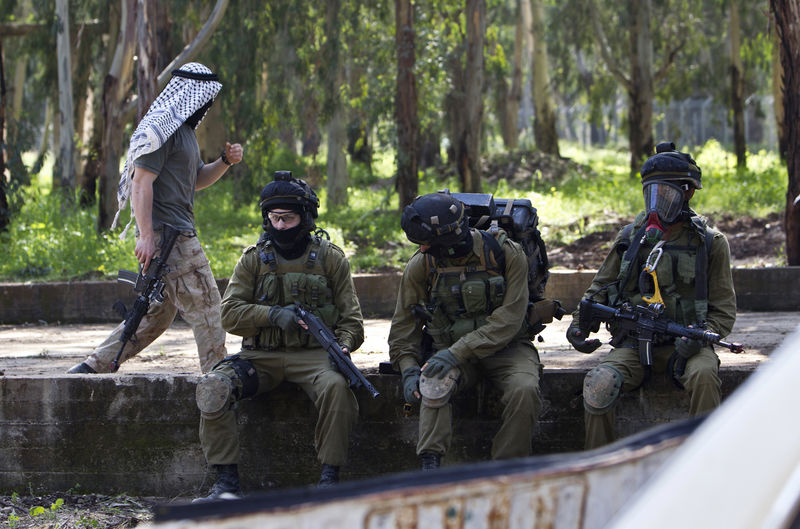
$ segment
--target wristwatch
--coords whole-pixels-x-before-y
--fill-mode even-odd
[[[230,162],[229,162],[226,156],[225,150],[223,149],[220,156],[222,161],[227,165],[230,166],[234,165]]]

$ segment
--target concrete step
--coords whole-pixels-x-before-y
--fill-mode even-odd
[[[199,415],[193,399],[199,371],[191,331],[178,323],[138,357],[124,364],[118,374],[82,376],[61,374],[80,359],[110,330],[110,326],[20,326],[0,326],[0,446],[0,494],[33,488],[52,491],[71,489],[79,484],[82,491],[157,496],[193,496],[210,487],[198,438]],[[242,442],[242,480],[246,491],[288,487],[315,483],[320,469],[314,455],[313,438],[316,413],[308,397],[294,385],[285,384],[277,390],[241,404],[239,419]],[[406,418],[402,408],[400,376],[376,374],[378,362],[389,359],[386,343],[389,320],[367,320],[367,343],[353,358],[381,394],[376,400],[357,390],[361,417],[351,440],[350,462],[343,470],[343,479],[349,480],[418,468],[415,447],[417,432],[416,411]],[[584,372],[601,361],[609,345],[588,356],[569,349],[563,337],[570,317],[549,326],[538,345],[546,369],[541,384],[543,407],[532,443],[535,455],[581,450],[583,435],[581,389]],[[798,323],[796,313],[741,313],[731,339],[745,343],[748,350],[740,356],[721,351],[723,391],[726,397],[743,382]],[[482,384],[475,391],[455,397],[455,438],[446,464],[487,459],[492,436],[497,431],[499,414],[498,395],[491,386]],[[619,405],[618,431],[623,435],[687,417],[688,397],[663,376],[655,376],[644,389],[625,395]],[[58,344],[70,344],[70,350],[57,350]],[[236,339],[229,341],[231,352],[236,351]]]

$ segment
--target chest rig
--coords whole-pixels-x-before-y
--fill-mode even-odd
[[[664,313],[666,317],[682,325],[704,325],[707,317],[708,307],[708,264],[714,233],[707,228],[705,220],[694,214],[690,219],[690,229],[684,231],[677,240],[657,244],[656,248],[644,239],[645,226],[644,215],[639,215],[633,224],[625,226],[616,247],[621,256],[621,263],[617,281],[609,286],[609,300],[612,306],[619,306],[625,302],[637,305],[651,302],[650,293],[642,290],[641,272],[652,272],[654,283],[664,305]]]
[[[488,232],[473,230],[473,251],[463,258],[438,260],[425,253],[429,290],[429,307],[432,317],[426,328],[436,350],[446,348],[468,333],[485,324],[488,317],[496,308],[502,305],[506,290],[506,282],[503,276],[504,263],[499,263],[491,247],[503,243],[506,234],[500,233],[498,241]]]
[[[257,246],[260,265],[254,287],[253,298],[258,304],[284,306],[292,304],[299,304],[320,318],[330,328],[334,329],[339,314],[333,298],[333,291],[323,265],[329,252],[330,242],[320,237],[312,237],[304,254],[295,259],[286,259],[276,252],[272,241],[268,239]],[[292,348],[313,348],[320,347],[315,339],[298,327],[296,331],[286,332],[277,327],[266,327],[261,329],[258,339],[258,346],[263,349]]]

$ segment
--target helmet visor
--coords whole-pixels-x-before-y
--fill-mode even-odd
[[[647,214],[655,212],[662,221],[670,223],[676,220],[680,213],[685,199],[685,192],[682,187],[673,183],[662,181],[655,181],[644,185],[643,190],[645,205],[645,209]]]

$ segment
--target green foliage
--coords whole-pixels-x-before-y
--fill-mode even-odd
[[[100,278],[114,278],[119,268],[136,270],[133,236],[121,242],[115,233],[97,237],[94,214],[78,208],[65,209],[39,183],[24,189],[24,205],[6,233],[0,234],[0,242],[5,250],[0,257],[0,279],[15,281]],[[554,179],[537,170],[528,182],[512,184],[506,178],[484,183],[484,190],[499,197],[529,198],[538,210],[542,232],[549,245],[567,243],[597,227],[624,222],[642,209],[640,180],[628,175],[628,153],[612,149],[585,149],[575,144],[561,143],[562,154],[576,162],[565,175]],[[393,152],[379,152],[371,172],[360,166],[351,166],[348,206],[327,210],[325,185],[313,183],[322,204],[318,223],[347,254],[354,272],[368,272],[401,268],[416,249],[402,233],[393,176]],[[748,153],[748,170],[737,173],[735,157],[714,140],[700,147],[680,146],[681,150],[692,152],[702,170],[704,187],[692,199],[692,206],[703,215],[719,214],[761,216],[783,210],[787,172],[775,152]],[[258,197],[261,186],[271,180],[273,169],[289,169],[301,176],[317,170],[309,159],[279,152],[264,162],[269,172],[253,185],[258,188],[240,204],[233,199],[235,184],[232,179],[224,179],[196,195],[195,212],[199,235],[216,277],[229,277],[243,249],[256,242],[262,231]],[[430,168],[420,178],[420,195],[446,188],[458,191],[459,185],[455,172],[442,173]]]

